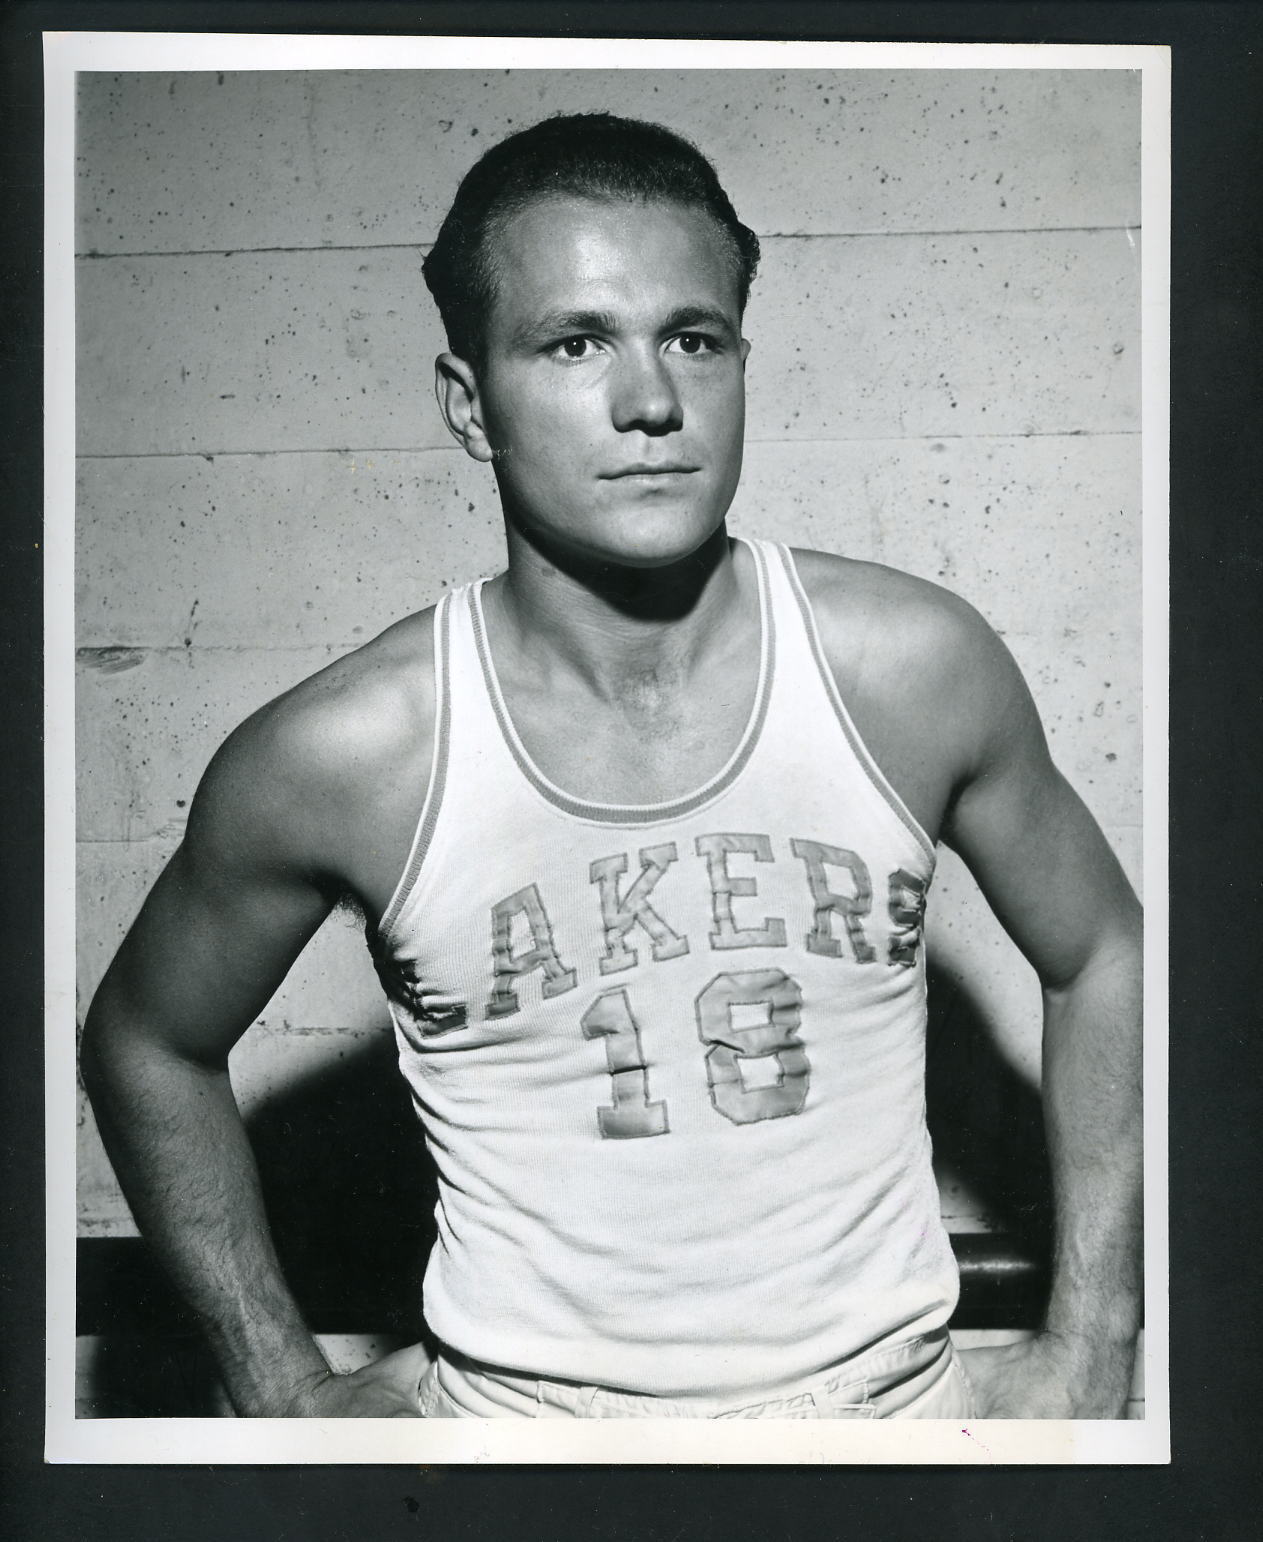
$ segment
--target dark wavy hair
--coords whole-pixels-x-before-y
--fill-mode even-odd
[[[715,220],[729,255],[743,312],[761,252],[756,234],[740,221],[710,162],[693,144],[662,125],[603,113],[555,115],[515,134],[489,149],[464,177],[423,266],[424,279],[439,308],[451,351],[479,368],[485,363],[485,328],[496,293],[495,236],[506,221],[530,203],[549,197],[578,197],[599,200],[641,200],[675,204],[707,213]]]

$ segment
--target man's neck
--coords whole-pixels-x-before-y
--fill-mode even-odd
[[[502,657],[530,660],[531,667],[564,676],[599,698],[628,705],[637,698],[677,692],[713,661],[740,644],[748,623],[727,531],[722,525],[702,547],[677,563],[647,569],[591,563],[542,550],[511,527],[508,532],[508,572],[488,585],[484,597]]]

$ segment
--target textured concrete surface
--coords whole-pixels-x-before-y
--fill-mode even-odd
[[[198,779],[218,744],[239,720],[331,660],[330,650],[199,650],[139,648],[93,651],[80,671],[77,695],[79,754],[79,819],[81,838],[130,842],[165,835],[178,839]]]
[[[1135,436],[1085,435],[843,442],[748,444],[743,477],[731,514],[732,528],[893,566],[947,586],[980,608],[1003,635],[1026,631],[1048,638],[1139,621],[1140,586],[1137,554],[1139,457]]]
[[[1058,760],[1094,810],[1132,877],[1140,868],[1138,80],[1122,73],[854,72],[690,72],[686,83],[649,72],[376,73],[83,76],[79,120],[79,487],[77,517],[80,1013],[181,829],[200,773],[224,734],[253,708],[458,582],[496,569],[504,552],[491,476],[452,448],[432,403],[432,358],[443,342],[419,269],[459,175],[489,141],[550,111],[602,107],[668,121],[706,148],[766,253],[750,306],[748,455],[732,528],[901,566],[960,592],[993,621],[1026,672]],[[378,1040],[387,1017],[356,926],[341,915],[322,930],[233,1057],[234,1084],[256,1110]],[[986,1119],[1005,1085],[1028,1090],[1038,1076],[1039,1006],[1035,981],[954,857],[943,855],[931,910],[931,949],[944,990],[961,993],[996,1043],[974,1114]],[[85,1108],[79,1129],[81,1227],[87,1235],[132,1228]],[[1004,1223],[972,1174],[942,1161],[943,1213],[961,1230]]]
[[[166,646],[192,649],[357,646],[400,617],[434,603],[446,587],[499,569],[505,560],[502,528],[491,474],[454,447],[424,452],[369,452],[94,458],[80,461],[77,641],[81,648]],[[147,563],[152,570],[145,585],[137,585],[134,574]]]
[[[665,122],[696,141],[718,165],[737,210],[759,234],[1044,229],[1139,224],[1138,143],[1139,79],[1115,72],[883,71],[753,71],[724,72],[580,71],[131,75],[90,77],[81,96],[79,250],[105,253],[231,251],[275,247],[408,245],[433,240],[457,179],[487,144],[552,112],[606,110]]]
[[[83,262],[78,265],[80,454],[133,454],[445,445],[451,442],[432,402],[433,358],[442,346],[442,332],[424,287],[419,250],[242,253],[165,257],[142,256]]]
[[[780,440],[1129,431],[1138,427],[1136,313],[1130,307],[1138,274],[1138,242],[1125,231],[1092,231],[769,239],[744,325],[754,347],[748,370],[750,436]],[[79,449],[83,455],[434,447],[451,443],[432,402],[433,358],[445,341],[420,273],[421,252],[405,249],[123,257],[79,263]]]
[[[491,473],[454,448],[440,451],[86,458],[80,462],[77,640],[80,647],[255,647],[355,646],[400,616],[434,602],[445,587],[497,569],[504,559],[498,508]],[[733,529],[897,566],[946,585],[978,605],[1001,632],[1082,632],[1139,620],[1137,437],[1078,435],[873,441],[751,442],[731,519]]]
[[[1137,425],[1135,318],[1128,308],[1138,268],[1138,249],[1122,231],[1092,231],[813,238],[771,242],[753,289],[744,331],[754,344],[748,367],[750,437],[786,439],[1061,433],[1134,429]]]

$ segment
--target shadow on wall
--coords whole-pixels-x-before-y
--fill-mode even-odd
[[[258,1159],[269,1220],[283,1269],[308,1323],[317,1331],[342,1332],[349,1324],[417,1339],[422,1336],[421,1280],[435,1233],[436,1180],[406,1084],[398,1070],[395,1042],[388,1028],[352,1055],[292,1083],[264,1103],[249,1121],[250,1136]]]
[[[300,1077],[265,1102],[247,1122],[258,1159],[267,1211],[282,1268],[308,1324],[316,1334],[373,1333],[385,1341],[422,1339],[421,1281],[434,1235],[435,1177],[397,1062],[393,1036],[385,1032],[352,1048],[334,1066]],[[192,1417],[228,1413],[215,1366],[192,1316],[170,1289],[138,1239],[120,1238],[79,1244],[80,1412],[85,1417]]]
[[[936,1167],[951,1169],[979,1200],[990,1230],[1009,1236],[1018,1252],[1043,1266],[1050,1255],[1052,1216],[1051,1180],[1039,1089],[1023,1077],[999,1051],[983,1010],[966,985],[931,958],[928,963],[928,1009],[926,1075],[927,1120],[935,1151]]]
[[[421,1280],[434,1235],[435,1177],[405,1085],[398,1072],[393,1037],[383,1032],[325,1070],[308,1074],[269,1099],[249,1121],[281,1264],[310,1326],[318,1333],[372,1333],[397,1342],[422,1339]],[[962,1269],[962,1304],[956,1325],[1001,1327],[1039,1314],[1033,1302],[1011,1317],[1003,1274],[1013,1277],[1015,1256],[1037,1266],[1020,1268],[1023,1298],[1043,1279],[1037,1264],[1047,1256],[1051,1203],[1038,1093],[997,1052],[978,1002],[949,972],[930,963],[927,1109],[937,1159],[965,1182],[982,1204],[992,1230],[1006,1234],[1004,1258],[973,1259],[956,1238]],[[212,1362],[192,1322],[132,1239],[81,1245],[80,1334],[97,1336],[81,1377],[83,1416],[169,1417],[227,1413]]]

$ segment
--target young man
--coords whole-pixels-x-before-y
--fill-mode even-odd
[[[508,571],[454,593],[265,707],[232,735],[208,769],[179,848],[98,991],[85,1032],[84,1068],[108,1145],[141,1227],[205,1322],[237,1411],[249,1415],[1116,1417],[1126,1400],[1139,1315],[1139,920],[1137,904],[1098,828],[1051,764],[1031,698],[1003,645],[965,604],[934,586],[877,566],[729,538],[723,522],[740,475],[744,405],[742,311],[759,252],[703,157],[663,128],[597,115],[549,120],[493,148],[464,181],[425,268],[450,340],[436,367],[439,403],[452,434],[496,475],[506,522]],[[426,1275],[425,1310],[443,1353],[405,1350],[349,1377],[330,1374],[280,1277],[225,1059],[340,895],[358,901],[440,1178],[438,1240]],[[1046,1330],[1027,1344],[970,1356],[971,1390],[945,1330],[957,1292],[924,1130],[924,908],[938,839],[960,852],[1045,985],[1045,1105],[1056,1188],[1057,1246]]]

